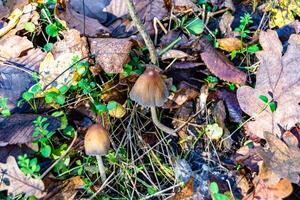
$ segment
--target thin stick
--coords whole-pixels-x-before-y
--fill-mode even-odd
[[[126,0],[129,12],[130,15],[137,28],[137,29],[140,33],[145,43],[148,48],[150,55],[151,62],[154,64],[156,64],[158,63],[158,59],[154,44],[147,32],[144,26],[141,21],[138,17],[132,0]]]

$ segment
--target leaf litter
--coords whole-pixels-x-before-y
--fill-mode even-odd
[[[4,178],[0,184],[0,196],[33,196],[39,198],[80,199],[90,198],[167,199],[272,199],[281,199],[297,195],[299,179],[299,132],[296,127],[299,120],[299,66],[298,62],[299,42],[299,22],[294,19],[298,14],[296,1],[282,1],[272,4],[268,1],[221,1],[159,0],[145,1],[133,0],[137,15],[154,45],[153,50],[141,32],[140,24],[135,24],[127,4],[130,0],[92,1],[60,0],[56,2],[48,1],[22,1],[0,2],[0,139],[2,159],[0,166]],[[158,57],[156,66],[161,68],[156,75],[170,94],[163,106],[155,109],[162,124],[158,127],[146,108],[136,105],[128,95],[149,62],[150,54]],[[93,158],[84,154],[84,135],[89,126],[97,122],[110,132],[111,147],[107,155],[102,157],[108,177],[103,183],[98,180],[97,164]],[[162,125],[174,126],[178,138],[165,134]],[[44,119],[46,124],[38,126],[37,119]],[[37,137],[33,137],[36,130],[42,134]],[[251,48],[252,44],[256,46],[255,51]],[[24,170],[31,175],[23,175]],[[19,178],[14,180],[12,174]]]

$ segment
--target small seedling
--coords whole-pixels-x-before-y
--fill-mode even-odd
[[[219,190],[218,184],[215,182],[211,182],[209,187],[211,194],[213,200],[230,200],[230,198],[229,197],[225,195],[220,193]]]
[[[6,98],[0,97],[0,111],[2,116],[7,117],[11,115],[10,111],[8,107],[8,99]]]
[[[260,94],[259,99],[265,103],[265,108],[269,107],[272,113],[276,111],[277,107],[276,101],[275,103],[273,100],[269,100],[267,96],[263,95],[261,95]]]
[[[39,176],[40,166],[39,166],[37,158],[30,159],[27,155],[28,154],[26,154],[18,156],[18,164],[21,170],[25,175],[29,175],[35,178],[37,178]]]

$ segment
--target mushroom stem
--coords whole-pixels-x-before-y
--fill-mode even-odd
[[[132,0],[126,0],[129,13],[134,23],[137,28],[137,29],[140,33],[145,43],[148,48],[150,55],[151,62],[154,64],[157,64],[158,62],[157,54],[153,42],[150,37],[141,21],[138,17]]]
[[[96,157],[98,165],[100,175],[102,183],[104,183],[104,182],[106,179],[105,168],[103,164],[102,157],[100,155],[96,155]]]
[[[151,116],[154,124],[161,130],[164,132],[168,133],[169,134],[177,137],[176,130],[168,127],[164,125],[158,120],[156,111],[155,107],[150,107],[151,112]]]

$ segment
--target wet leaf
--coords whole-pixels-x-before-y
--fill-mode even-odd
[[[241,84],[245,84],[247,77],[246,73],[243,72],[238,69],[231,63],[227,57],[213,47],[207,40],[204,39],[200,41],[200,45],[202,46],[203,52],[201,53],[201,57],[204,62],[209,70],[215,75],[221,79],[225,81],[229,81],[229,82]]]
[[[1,177],[0,191],[7,190],[9,195],[13,196],[14,197],[22,193],[25,193],[25,197],[31,196],[32,195],[38,198],[42,198],[45,194],[43,193],[44,187],[44,183],[40,180],[31,178],[30,176],[25,176],[21,170],[20,170],[14,157],[10,156],[8,158],[6,163],[0,163],[0,169]]]
[[[121,73],[123,70],[123,65],[125,65],[129,60],[129,54],[131,50],[132,44],[132,42],[127,39],[105,38],[90,38],[89,40],[91,48],[91,52],[96,55],[96,61],[103,69],[106,73]]]
[[[264,138],[264,131],[270,132],[274,134],[280,135],[282,131],[292,127],[300,120],[300,108],[299,104],[300,94],[298,91],[300,91],[300,62],[299,58],[300,46],[300,35],[292,35],[289,41],[289,45],[286,53],[282,56],[282,46],[275,31],[269,30],[269,31],[261,33],[259,40],[263,50],[257,53],[257,56],[261,63],[256,76],[256,84],[255,89],[248,86],[244,86],[238,89],[237,94],[238,100],[242,110],[246,113],[254,118],[254,121],[250,121],[246,125],[250,134],[253,134],[261,138]],[[277,106],[276,110],[273,113],[270,108],[263,109],[266,104],[258,97],[262,95],[266,96],[270,101],[275,102]]]

